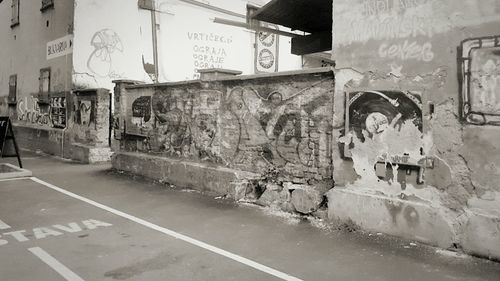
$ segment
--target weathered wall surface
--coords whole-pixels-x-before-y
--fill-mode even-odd
[[[262,190],[266,189],[265,185],[272,182],[275,189],[267,188],[268,192],[281,192],[284,183],[307,186],[317,185],[327,189],[332,186],[332,168],[331,119],[333,112],[333,94],[334,85],[333,74],[330,69],[317,69],[309,71],[225,78],[215,81],[205,82],[201,80],[187,83],[174,83],[120,87],[123,91],[119,93],[121,113],[119,118],[120,152],[138,152],[168,159],[176,159],[202,164],[206,166],[222,167],[261,174],[263,181],[260,185]],[[322,194],[318,189],[318,197],[314,211],[322,201]],[[295,186],[290,191],[299,188]]]
[[[413,201],[423,202],[445,211],[453,235],[448,244],[454,243],[479,254],[500,257],[500,249],[482,246],[483,251],[474,251],[467,239],[481,241],[460,226],[478,222],[472,218],[479,214],[493,216],[481,222],[488,222],[489,242],[500,246],[500,226],[497,219],[500,214],[500,155],[498,139],[500,139],[500,45],[498,27],[500,23],[500,1],[374,0],[335,0],[334,5],[334,58],[337,64],[335,97],[334,126],[344,130],[334,132],[344,159],[334,159],[334,177],[337,185],[345,190],[405,199],[404,204]],[[385,207],[390,220],[393,228],[409,227],[414,228],[425,223],[414,224],[419,212],[396,219],[406,206],[389,204]],[[460,237],[465,232],[468,239]],[[361,214],[358,221],[363,221]]]
[[[122,102],[126,111],[123,117],[125,134],[139,136],[142,140],[123,140],[123,147],[128,151],[140,151],[196,161],[208,162],[255,172],[263,172],[273,167],[277,167],[285,174],[299,181],[306,177],[320,180],[331,177],[330,134],[332,108],[333,76],[329,72],[314,74],[276,77],[208,82],[196,82],[184,84],[174,84],[137,86],[126,88],[126,97],[122,96]]]

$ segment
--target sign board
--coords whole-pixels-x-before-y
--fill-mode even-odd
[[[3,152],[3,150],[7,133],[9,126],[9,117],[2,116],[1,118],[0,116],[0,152]]]
[[[52,41],[48,42],[46,48],[46,59],[48,60],[66,55],[72,53],[73,49],[73,35],[67,35],[65,36]]]
[[[276,34],[265,32],[256,32],[255,41],[256,41],[255,48],[255,73],[272,72],[278,72],[279,36]],[[274,25],[267,25],[267,27],[272,28],[279,30],[278,26]]]
[[[17,157],[20,169],[21,167],[22,169],[22,165],[18,147],[15,139],[14,134],[12,127],[12,125],[8,116],[0,116],[0,156],[3,157]],[[5,144],[7,140],[12,140],[15,151],[15,154],[11,155],[6,155],[4,150]]]

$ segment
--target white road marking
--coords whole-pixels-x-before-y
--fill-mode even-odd
[[[0,230],[10,229],[11,227],[7,224],[1,220],[0,221]]]
[[[85,281],[77,275],[57,260],[41,248],[39,247],[34,247],[32,248],[27,249],[36,256],[54,270],[67,280],[70,281]]]
[[[142,219],[107,206],[71,192],[39,179],[35,177],[30,177],[31,180],[73,198],[84,202],[111,213],[157,231],[199,247],[228,258],[263,272],[279,278],[283,280],[298,281],[303,281],[300,279],[269,267],[238,255],[232,253],[214,246],[168,229],[157,225]]]

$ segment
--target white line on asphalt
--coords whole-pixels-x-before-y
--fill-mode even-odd
[[[85,281],[77,275],[57,260],[41,248],[39,247],[32,247],[34,248],[29,248],[28,250],[53,269],[57,272],[68,281]]]
[[[76,194],[41,180],[35,177],[31,177],[31,180],[52,189],[69,196],[114,214],[142,225],[149,228],[194,245],[223,256],[256,269],[284,280],[297,281],[303,281],[300,279],[279,271],[254,261],[232,253],[214,246],[168,229],[131,215],[112,208],[102,204]]]
[[[11,227],[7,224],[1,220],[0,221],[0,230],[10,229]]]

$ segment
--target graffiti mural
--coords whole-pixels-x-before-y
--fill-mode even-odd
[[[93,36],[90,43],[94,49],[90,55],[87,61],[87,66],[90,71],[99,77],[120,78],[121,76],[114,71],[113,64],[113,59],[114,53],[119,52],[123,53],[124,49],[122,42],[118,34],[114,31],[110,29],[103,29],[96,32]]]
[[[495,125],[500,126],[500,36],[493,36],[466,40],[462,42],[461,48],[462,82],[462,116],[466,122],[478,125]]]
[[[74,113],[73,118],[73,122],[78,125],[86,127],[90,127],[96,129],[97,124],[96,119],[97,112],[96,111],[96,96],[86,96],[82,95],[78,96],[74,99],[73,111]]]
[[[129,96],[130,104],[126,107],[130,109],[125,119],[126,125],[126,134],[147,137],[151,132],[154,128],[154,117],[152,114],[152,94],[148,95],[142,93],[139,95],[133,95]]]
[[[208,162],[242,170],[263,173],[273,170],[295,182],[304,183],[308,180],[317,180],[330,179],[332,171],[332,120],[334,83],[331,74],[314,76],[305,75],[297,78],[284,77],[272,82],[259,80],[250,82],[231,81],[202,85],[192,82],[185,84],[149,86],[128,88],[126,98],[123,103],[124,136],[122,140],[127,151],[137,151],[169,157]]]
[[[66,126],[66,97],[51,97],[50,100],[50,115],[52,123],[52,126],[56,128],[65,128]]]
[[[388,175],[393,179],[405,182],[406,175],[402,180],[398,168],[404,168],[409,174],[413,168],[417,170],[416,183],[423,183],[423,173],[428,164],[426,160],[426,152],[429,148],[423,133],[422,105],[420,93],[413,91],[383,91],[368,90],[364,91],[354,91],[346,94],[345,130],[347,138],[340,141],[344,143],[343,157],[352,158],[355,163],[355,170],[361,176],[372,171],[372,175],[384,178]]]
[[[19,100],[17,107],[18,118],[20,121],[24,121],[28,123],[42,125],[51,125],[51,119],[48,106],[40,106],[38,98],[33,96],[25,97]]]
[[[230,90],[225,101],[225,109],[229,111],[237,125],[238,135],[235,139],[233,163],[237,165],[251,166],[257,168],[264,168],[270,165],[284,167],[301,167],[316,168],[328,165],[329,161],[327,153],[329,146],[328,113],[332,89],[317,87],[321,82],[293,93],[283,93],[276,91],[271,91],[267,94],[262,94],[250,87],[236,87]]]
[[[168,155],[184,157],[190,157],[217,162],[221,162],[221,160],[216,154],[214,143],[217,133],[217,120],[219,103],[222,93],[218,91],[208,90],[202,90],[196,93],[188,90],[172,91],[157,91],[152,98],[152,107],[156,122],[156,129],[154,138],[151,142],[154,148]]]

